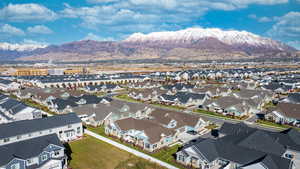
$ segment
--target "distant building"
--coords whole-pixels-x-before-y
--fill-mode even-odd
[[[48,74],[51,75],[64,75],[64,71],[66,70],[63,69],[48,69]]]
[[[19,83],[9,80],[4,79],[0,79],[0,90],[7,92],[10,91],[14,91],[18,89],[19,89],[20,85]]]
[[[30,68],[19,68],[21,69],[16,69],[16,71],[11,75],[18,76],[33,76],[48,75],[48,70],[46,69]]]
[[[73,69],[68,69],[64,70],[64,74],[68,75],[75,74],[83,74],[84,70],[83,68],[75,68]]]

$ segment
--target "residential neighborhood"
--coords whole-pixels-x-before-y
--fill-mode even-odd
[[[98,148],[84,152],[73,146],[86,141],[94,143],[85,143],[82,147],[105,142],[111,146],[119,148],[144,160],[147,165],[157,165],[165,168],[236,169],[297,169],[300,165],[300,135],[299,131],[300,127],[299,105],[300,95],[300,73],[290,68],[280,69],[276,68],[262,69],[187,70],[170,72],[133,73],[70,75],[1,76],[1,80],[0,109],[0,152],[5,155],[0,157],[1,169],[22,168],[64,169],[75,163],[80,166],[80,161],[74,161],[73,157],[77,158],[76,150],[82,153],[101,153]]]

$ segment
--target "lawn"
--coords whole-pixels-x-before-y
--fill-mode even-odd
[[[273,127],[283,129],[291,128],[295,128],[296,130],[300,131],[300,128],[295,127],[283,124],[278,124],[270,121],[262,120],[258,120],[256,123],[264,125]]]
[[[204,114],[212,116],[219,117],[224,119],[239,120],[244,120],[248,118],[248,116],[236,117],[238,116],[226,116],[222,114],[218,113],[205,110],[199,109],[195,110],[196,113]]]
[[[141,101],[136,100],[130,97],[126,94],[124,94],[120,95],[114,96],[115,98],[123,100],[130,102],[138,102],[136,103],[141,102]]]
[[[68,143],[71,150],[71,159],[69,165],[70,168],[75,169],[163,169],[163,167],[143,159],[137,157],[125,151],[119,149],[111,145],[96,139],[90,136],[85,136],[83,139]]]
[[[30,99],[22,99],[21,101],[27,105],[38,109],[43,110],[43,111],[53,115],[56,114],[56,113],[49,110],[47,106],[42,105]]]
[[[149,103],[152,105],[159,107],[165,108],[169,108],[179,110],[184,110],[187,108],[183,107],[174,105],[168,105],[156,103]],[[140,101],[132,98],[125,94],[123,94],[121,95],[115,96],[115,98],[130,102],[143,103],[143,101]]]
[[[274,105],[272,101],[267,103],[262,107],[265,109],[271,109],[276,107],[276,105]]]
[[[158,106],[159,107],[168,108],[180,110],[184,110],[187,108],[183,107],[174,105],[167,105],[155,103],[151,103],[151,105]]]
[[[211,130],[219,127],[219,126],[213,123],[209,124],[209,125],[204,128],[206,128]]]
[[[173,155],[177,152],[178,148],[182,146],[178,145],[175,145],[171,147],[169,147],[163,148],[156,152],[151,153],[143,150],[140,148],[128,143],[122,141],[116,138],[111,137],[105,134],[103,125],[99,127],[87,127],[87,129],[100,135],[115,141],[119,143],[123,144],[136,150],[142,152],[160,160],[166,162],[179,168],[182,168],[180,164],[179,166],[175,161],[175,159]]]

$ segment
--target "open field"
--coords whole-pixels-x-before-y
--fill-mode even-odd
[[[85,136],[83,139],[69,143],[70,148],[72,153],[71,154],[71,158],[70,162],[69,167],[73,169],[162,169],[164,168],[158,165],[137,157],[127,152],[121,150],[111,145],[96,139],[90,136]]]

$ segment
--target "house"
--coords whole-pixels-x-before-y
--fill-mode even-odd
[[[123,73],[123,74],[101,75],[95,74],[73,75],[55,75],[33,76],[26,76],[18,77],[18,81],[19,81],[24,84],[29,84],[33,86],[44,88],[81,88],[88,85],[96,85],[112,83],[135,83],[143,81],[143,77],[135,75],[128,73]]]
[[[284,99],[280,102],[292,103],[296,104],[300,104],[300,93],[290,93],[287,98]]]
[[[234,96],[240,99],[260,99],[262,103],[263,102],[266,103],[272,101],[274,94],[271,94],[273,93],[265,90],[260,90],[244,89],[239,90],[241,91],[231,94]]]
[[[98,85],[89,85],[84,87],[84,90],[91,93],[94,92],[110,92],[122,89],[119,85],[113,84],[102,84]]]
[[[169,92],[167,90],[163,90],[159,88],[146,88],[148,89],[138,90],[134,89],[130,90],[129,94],[128,95],[128,96],[133,98],[134,99],[138,100],[147,101],[158,102],[159,100],[159,96],[162,96],[160,95],[165,94]]]
[[[232,93],[232,90],[230,88],[222,87],[209,86],[205,86],[201,88],[196,88],[191,90],[193,91],[190,92],[197,93],[203,93],[207,94],[210,98],[211,97],[227,96]]]
[[[152,109],[149,105],[140,103],[134,103],[126,102],[118,100],[112,100],[109,102],[104,102],[96,104],[88,104],[75,107],[73,107],[68,111],[76,113],[80,118],[81,118],[83,122],[89,125],[95,126],[99,126],[99,125],[111,123],[113,121],[114,121],[130,117],[141,118],[146,116],[150,113]]]
[[[101,102],[107,102],[111,101],[111,98],[105,97],[99,97],[95,95],[88,95],[87,94],[77,97],[72,96],[65,98],[57,98],[53,99],[48,102],[47,101],[47,105],[50,109],[51,110],[58,113],[63,113],[67,112],[74,107],[87,104],[97,104]]]
[[[137,83],[133,83],[126,85],[130,88],[135,89],[146,89],[157,88],[161,87],[161,84],[158,82],[148,81],[145,81]]]
[[[161,89],[164,90],[162,89],[167,90],[169,90],[173,92],[177,92],[181,91],[184,92],[189,90],[187,89],[191,89],[196,88],[196,85],[181,83],[174,83],[176,84],[166,85],[162,86]]]
[[[74,113],[70,113],[68,114],[58,115],[42,118],[30,120],[23,120],[4,124],[0,124],[0,145],[4,145],[13,143],[34,138],[51,134],[56,134],[60,140],[64,142],[76,139],[82,137],[83,133],[82,123],[79,117]]]
[[[226,115],[242,116],[246,116],[251,114],[256,113],[259,111],[259,107],[255,103],[253,100],[239,99],[233,96],[224,96],[226,97],[222,97],[215,99],[213,99],[205,101],[201,106],[200,104],[200,108],[210,111],[217,112]]]
[[[26,140],[21,141],[0,146],[0,169],[40,169],[38,168],[47,169],[67,169],[67,156],[65,153],[65,149],[63,145],[60,141],[56,134],[48,135],[37,137]]]
[[[6,123],[15,121],[24,120],[28,120],[32,119],[41,118],[42,116],[45,112],[42,111],[38,109],[28,106],[21,102],[11,98],[5,95],[0,95],[0,124],[2,123]]]
[[[279,94],[286,94],[290,92],[291,90],[292,92],[293,86],[287,85],[282,84],[274,82],[272,82],[270,83],[262,86],[260,87],[264,90],[268,90]]]
[[[20,84],[16,82],[9,80],[4,79],[0,79],[0,90],[7,92],[18,90],[20,88]]]
[[[208,98],[209,97],[205,94],[200,94],[185,92],[177,92],[177,93],[173,95],[174,94],[164,94],[160,96],[159,97],[160,102],[175,105],[184,106],[186,107],[196,105],[202,105]]]
[[[277,104],[275,109],[269,113],[265,115],[265,119],[269,120],[274,121],[277,123],[284,124],[289,124],[294,125],[300,127],[300,104],[288,103],[281,102]]]
[[[16,91],[15,94],[18,98],[23,99],[31,99],[36,102],[45,105],[47,105],[48,102],[52,100],[57,98],[61,99],[65,99],[71,96],[76,97],[78,97],[83,95],[86,93],[79,90],[72,90],[61,88],[45,88],[29,87],[31,88],[27,88]]]
[[[216,139],[208,138],[201,138],[194,140],[182,147],[176,154],[176,161],[184,165],[204,169],[256,169],[294,169],[299,168],[300,162],[300,133],[294,129],[290,129],[280,132],[272,132],[259,129],[251,128],[242,123],[236,124],[224,123],[219,132],[222,136]]]
[[[121,139],[131,143],[142,148],[147,151],[151,152],[169,145],[181,140],[180,135],[189,131],[194,131],[200,134],[204,132],[205,128],[208,124],[207,122],[200,118],[190,114],[180,113],[182,112],[169,111],[161,109],[155,109],[147,117],[137,118],[131,117],[115,121],[105,126],[105,133],[109,135],[115,136]]]

